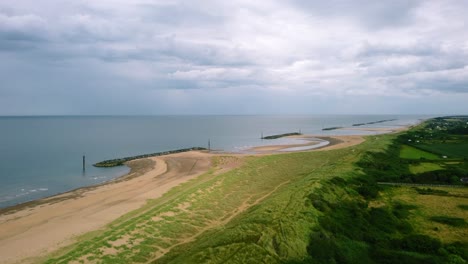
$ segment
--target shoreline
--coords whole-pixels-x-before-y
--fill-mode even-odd
[[[59,194],[36,200],[0,209],[0,263],[11,263],[29,261],[42,257],[55,250],[71,244],[81,235],[91,231],[99,230],[122,215],[142,207],[148,199],[157,199],[174,187],[190,180],[212,169],[217,173],[222,173],[241,165],[242,157],[292,153],[287,151],[277,151],[282,148],[299,147],[291,145],[281,145],[274,149],[265,150],[258,153],[212,153],[204,151],[193,151],[135,160],[125,163],[131,168],[130,172],[112,180],[91,186],[83,187]],[[330,144],[314,149],[309,149],[301,151],[323,151],[348,147],[362,143],[367,135],[342,135],[332,136],[300,135],[291,138],[315,139],[326,140]],[[212,165],[212,157],[235,156],[234,161],[220,167]],[[407,126],[397,132],[411,127]]]
[[[197,152],[189,152],[181,154],[173,154],[166,156],[132,161],[135,171],[111,181],[94,186],[83,187],[72,191],[8,208],[6,213],[0,213],[0,263],[30,262],[55,250],[71,244],[81,235],[91,231],[99,230],[109,223],[131,211],[141,208],[148,200],[158,198],[171,189],[200,175],[212,167],[211,160],[212,154]]]
[[[0,216],[10,214],[20,210],[31,208],[47,203],[58,202],[55,200],[71,199],[78,198],[81,193],[95,189],[105,185],[114,183],[130,179],[134,177],[138,177],[139,175],[144,174],[144,170],[149,170],[155,168],[150,165],[144,165],[142,168],[142,163],[146,163],[152,160],[148,159],[139,159],[128,162],[125,166],[129,167],[130,171],[127,173],[112,179],[99,183],[87,186],[84,186],[73,189],[55,194],[41,198],[28,201],[5,207],[0,209]],[[156,162],[151,162],[153,166]],[[138,163],[134,162],[133,161],[138,161]]]
[[[205,153],[211,153],[214,155],[219,155],[223,154],[230,155],[262,155],[287,153],[305,151],[309,151],[335,149],[337,144],[343,143],[343,138],[358,138],[372,135],[312,135],[302,134],[298,135],[286,136],[290,138],[309,140],[313,143],[301,144],[268,145],[252,147],[245,152],[219,151],[221,152],[204,150],[192,150],[195,151]],[[62,196],[70,195],[73,193],[82,193],[105,185],[127,180],[142,174],[142,170],[151,170],[147,165],[142,169],[140,162],[146,161],[150,161],[152,157],[146,157],[127,161],[123,164],[131,169],[128,173],[127,173],[104,182],[98,183],[92,185],[80,187],[41,198],[32,200],[9,206],[0,209],[0,216],[7,214],[13,213],[16,211],[41,205],[41,204],[53,202]],[[397,133],[409,129],[421,123],[422,121],[413,125],[403,126],[396,128],[390,128],[378,127],[374,128],[358,127],[345,127],[339,129],[343,130],[353,130],[375,132],[381,132],[378,134]],[[283,149],[299,147],[312,146],[318,142],[313,139],[318,139],[324,141],[328,141],[329,144],[315,148],[296,151],[280,151]],[[169,153],[169,154],[153,157],[163,157],[178,153]],[[75,197],[67,197],[66,199],[77,198]],[[340,148],[346,147],[345,145]]]

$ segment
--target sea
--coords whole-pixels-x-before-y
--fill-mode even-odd
[[[284,138],[272,140],[261,140],[262,136],[296,132],[318,135],[371,134],[376,132],[343,129],[323,131],[326,127],[350,127],[354,124],[393,119],[397,120],[362,127],[397,127],[415,124],[432,116],[414,115],[274,115],[227,115],[209,115],[205,116],[26,116],[0,117],[0,208],[3,208],[69,191],[81,187],[94,185],[115,179],[129,172],[129,168],[125,166],[110,168],[96,168],[91,165],[104,160],[191,147],[207,147],[209,142],[212,150],[234,152],[243,152],[252,147],[270,144],[287,144],[294,143],[293,139]],[[85,156],[85,170],[83,170],[83,156]]]

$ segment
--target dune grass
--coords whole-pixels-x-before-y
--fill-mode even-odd
[[[83,236],[79,242],[50,256],[46,263],[90,262],[95,263],[331,263],[336,260],[351,263],[375,263],[375,256],[398,260],[417,260],[421,263],[431,263],[432,256],[442,249],[441,243],[466,242],[464,227],[450,225],[439,221],[455,223],[466,216],[466,189],[447,190],[425,194],[418,193],[416,189],[403,187],[386,187],[382,189],[376,185],[372,175],[365,174],[366,170],[356,164],[370,153],[384,153],[396,135],[368,136],[366,141],[358,146],[330,151],[294,153],[247,158],[241,167],[221,174],[210,171],[189,182],[176,187],[158,199],[149,201],[145,206],[118,219],[102,230]],[[396,160],[399,154],[428,159],[432,154],[407,146],[406,151],[395,149]],[[221,161],[214,160],[213,165]]]
[[[68,263],[74,261],[92,261],[98,263],[119,263],[165,261],[177,254],[177,262],[187,263],[210,259],[216,262],[225,262],[218,257],[229,255],[234,262],[242,263],[246,259],[267,260],[278,262],[292,258],[302,258],[307,254],[308,232],[313,226],[316,216],[312,212],[302,215],[309,206],[305,203],[307,194],[315,188],[320,186],[321,181],[338,175],[345,176],[356,169],[353,164],[366,146],[359,147],[332,151],[295,153],[248,158],[242,167],[219,175],[211,171],[189,182],[175,188],[159,199],[149,201],[147,205],[122,217],[91,237],[87,237],[66,250],[52,256],[46,263]],[[191,248],[195,245],[204,245],[197,254],[184,255],[187,246]],[[167,255],[163,261],[158,259],[163,255]],[[204,243],[199,242],[202,236]]]

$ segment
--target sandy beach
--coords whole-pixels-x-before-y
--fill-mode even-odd
[[[146,159],[132,161],[128,163],[132,170],[129,174],[111,182],[97,186],[87,187],[51,197],[9,208],[0,211],[0,263],[25,263],[34,262],[38,256],[42,256],[74,242],[79,235],[102,228],[107,224],[121,216],[144,205],[147,200],[160,197],[173,187],[190,180],[212,168],[212,157],[225,154],[217,154],[195,151],[191,151]],[[273,154],[285,148],[305,146],[317,144],[317,139],[326,140],[329,144],[313,151],[321,151],[348,147],[359,144],[365,140],[363,136],[326,136],[296,136],[311,141],[306,144],[257,147],[252,149],[258,153],[248,155],[260,155]],[[239,160],[234,163],[226,163],[214,168],[219,174],[240,165]],[[248,154],[228,154],[240,157]]]
[[[71,192],[36,201],[34,205],[27,205],[15,207],[4,211],[0,216],[0,263],[30,262],[27,259],[48,253],[73,242],[75,237],[81,234],[98,229],[121,216],[144,205],[147,199],[159,197],[173,187],[196,177],[211,167],[211,154],[199,152],[187,152],[149,159],[153,162],[146,160],[135,160],[128,165],[132,168],[131,173],[118,180],[95,187],[82,188]]]

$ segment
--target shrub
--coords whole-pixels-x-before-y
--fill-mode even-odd
[[[441,216],[434,216],[429,219],[432,221],[456,227],[462,227],[466,226],[466,223],[464,219],[462,218],[453,217]]]

